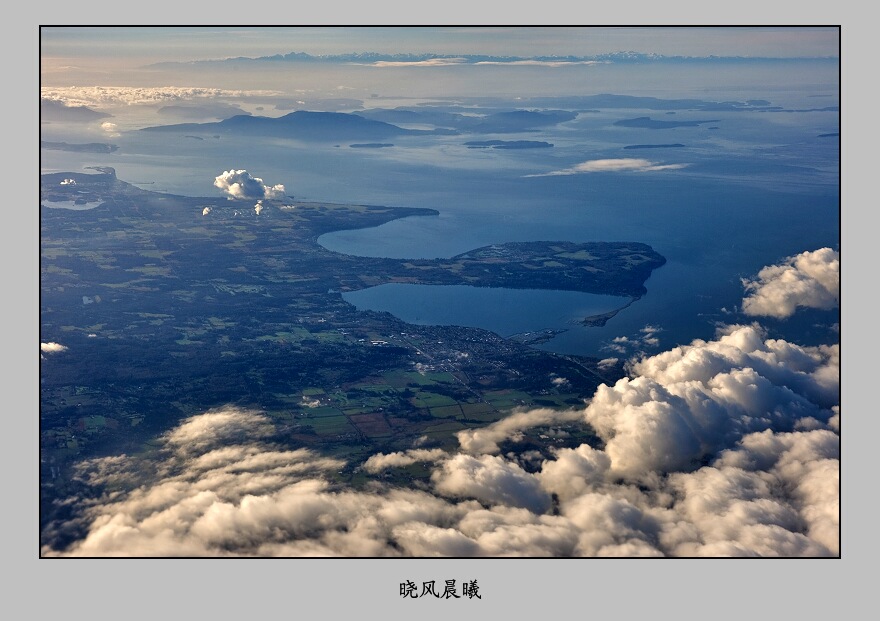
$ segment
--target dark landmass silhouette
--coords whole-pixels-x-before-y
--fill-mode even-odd
[[[540,141],[531,141],[525,140],[513,141],[491,140],[485,141],[472,141],[464,143],[468,148],[518,149],[549,148],[555,146],[551,143]]]
[[[47,121],[70,122],[85,122],[94,121],[103,118],[112,117],[110,114],[93,110],[85,106],[68,106],[60,101],[41,98],[40,103],[40,121]]]
[[[624,146],[623,148],[628,150],[633,149],[644,149],[667,148],[681,148],[686,146],[680,143],[673,143],[671,144],[640,144]]]
[[[245,115],[238,115],[219,122],[205,123],[188,123],[148,127],[139,131],[151,132],[196,134],[203,133],[248,136],[265,136],[312,141],[374,140],[396,136],[417,135],[456,135],[454,131],[445,129],[425,130],[406,129],[387,123],[348,113],[297,111],[280,117],[269,117]]]

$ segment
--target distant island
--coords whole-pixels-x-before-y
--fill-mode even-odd
[[[623,149],[644,149],[667,148],[681,148],[686,146],[680,143],[674,143],[672,144],[641,144],[624,146]]]
[[[579,113],[566,110],[551,109],[539,110],[517,110],[487,111],[485,115],[478,116],[440,108],[425,107],[413,108],[400,107],[392,109],[373,109],[358,111],[355,115],[378,121],[395,124],[407,123],[411,124],[430,125],[460,133],[488,134],[534,132],[540,128],[553,126],[576,119]]]
[[[688,121],[661,121],[652,119],[649,117],[637,117],[637,118],[621,120],[614,122],[615,126],[639,128],[652,129],[668,129],[680,127],[695,127],[705,123],[711,123],[718,122],[719,119]]]
[[[369,119],[355,114],[328,112],[296,111],[280,117],[270,117],[247,115],[237,115],[219,122],[201,123],[187,123],[147,127],[138,131],[156,133],[179,133],[192,137],[200,134],[220,135],[224,134],[246,136],[269,136],[277,138],[287,138],[308,141],[338,141],[356,139],[372,140],[404,135],[456,135],[456,131],[442,128],[431,130],[406,129],[386,122]]]
[[[40,122],[81,122],[85,123],[112,116],[108,113],[100,112],[89,108],[85,106],[70,106],[61,101],[50,99],[40,98]]]
[[[392,147],[395,145],[391,143],[357,143],[355,144],[349,144],[350,148],[383,148]]]
[[[548,148],[555,146],[551,143],[540,141],[519,140],[515,141],[491,140],[485,141],[472,141],[463,143],[469,148],[483,148],[506,149],[521,149]]]

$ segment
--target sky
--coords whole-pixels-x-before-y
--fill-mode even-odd
[[[137,27],[45,27],[41,33],[41,53],[44,70],[57,68],[71,61],[86,64],[128,66],[149,62],[214,59],[236,56],[254,57],[295,52],[323,55],[363,52],[513,55],[517,56],[566,55],[586,56],[622,51],[688,56],[763,56],[768,57],[839,56],[839,36],[836,28],[710,28],[688,27],[684,28],[484,27],[390,27],[301,28]]]
[[[257,55],[291,51],[304,51],[314,54],[344,53],[351,51],[393,51],[453,53],[514,53],[518,55],[542,54],[546,48],[538,41],[516,47],[515,51],[505,50],[495,29],[484,30],[478,40],[473,36],[474,32],[459,34],[452,30],[384,33],[382,38],[365,41],[359,30],[334,39],[319,41],[312,31],[301,32],[299,38],[261,36],[251,31],[235,31],[240,37],[240,55]],[[98,48],[77,39],[78,32],[55,31],[43,38],[41,50],[47,67],[52,62],[57,69],[65,59],[85,63],[107,61],[108,50],[113,50],[113,57],[121,66],[170,58],[213,58],[222,56],[221,47],[211,47],[229,37],[229,33],[212,30],[195,32],[183,37],[168,33],[158,46],[141,38],[145,33],[126,30],[124,51],[119,46],[118,31],[104,31],[107,37]],[[834,37],[826,31],[810,29],[785,29],[768,38],[756,32],[732,31],[722,34],[715,30],[711,49],[717,54],[752,54],[773,55],[782,40],[789,41],[784,49],[794,55],[796,50],[829,50],[824,55],[835,55],[837,51],[836,32]],[[628,28],[613,33],[601,31],[588,38],[564,32],[571,47],[566,53],[587,55],[595,53],[631,49]],[[705,31],[687,30],[677,41],[657,45],[656,49],[639,49],[635,51],[669,54],[699,55],[707,49]],[[547,32],[549,37],[561,37],[560,28]],[[413,577],[425,575],[425,570],[410,571]],[[649,39],[641,29],[638,38],[643,43]],[[553,50],[563,50],[555,39]],[[445,577],[435,571],[437,580]]]

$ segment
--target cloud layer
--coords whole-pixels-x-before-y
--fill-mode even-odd
[[[290,450],[278,442],[272,420],[258,412],[227,408],[192,417],[162,437],[154,454],[94,459],[79,465],[79,479],[94,488],[96,497],[76,499],[85,535],[68,548],[53,548],[53,525],[44,531],[44,555],[201,556],[827,556],[839,553],[839,366],[837,346],[807,348],[766,337],[758,326],[731,326],[711,341],[700,341],[640,360],[630,367],[632,377],[599,389],[585,410],[562,412],[545,409],[519,412],[487,427],[459,433],[462,452],[421,449],[374,455],[359,466],[303,448]],[[525,430],[540,428],[550,436],[554,426],[577,424],[598,434],[598,444],[561,448],[549,441],[537,456],[499,454],[499,442],[519,440]],[[421,462],[432,470],[429,480],[403,490],[385,483],[380,473]],[[336,472],[353,466],[376,478],[356,489],[334,481]]]
[[[261,178],[251,176],[246,170],[233,170],[225,171],[215,178],[213,185],[227,194],[229,198],[240,199],[268,199],[285,197],[285,185],[278,184],[271,186],[266,185]]]
[[[281,94],[277,91],[255,90],[236,90],[196,87],[176,87],[172,86],[156,87],[98,86],[91,87],[81,86],[69,87],[41,87],[41,97],[47,99],[61,102],[68,106],[92,106],[99,107],[124,105],[163,104],[196,100],[214,100],[218,98],[265,97]]]
[[[788,318],[800,307],[830,309],[838,307],[840,299],[840,257],[838,252],[826,247],[815,251],[802,253],[784,260],[781,264],[764,267],[754,279],[743,279],[743,285],[749,293],[742,303],[742,309],[745,314],[753,316],[768,316],[778,318]]]
[[[607,159],[591,160],[578,164],[573,167],[546,173],[526,175],[526,177],[554,176],[606,172],[644,172],[682,169],[688,164],[659,164],[650,160],[635,158],[618,158],[616,159]]]

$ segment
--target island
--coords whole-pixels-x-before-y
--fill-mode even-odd
[[[620,120],[613,123],[613,125],[623,127],[651,129],[669,129],[681,127],[697,127],[702,124],[709,123],[718,122],[718,119],[686,121],[665,121],[655,120],[649,117],[636,117],[638,118]]]
[[[517,141],[491,140],[485,141],[473,141],[465,142],[464,145],[470,148],[515,149],[551,148],[554,144],[543,141],[515,140]]]
[[[624,146],[623,149],[627,150],[640,149],[646,149],[669,148],[682,148],[686,145],[679,143],[672,143],[670,144],[640,144]]]

